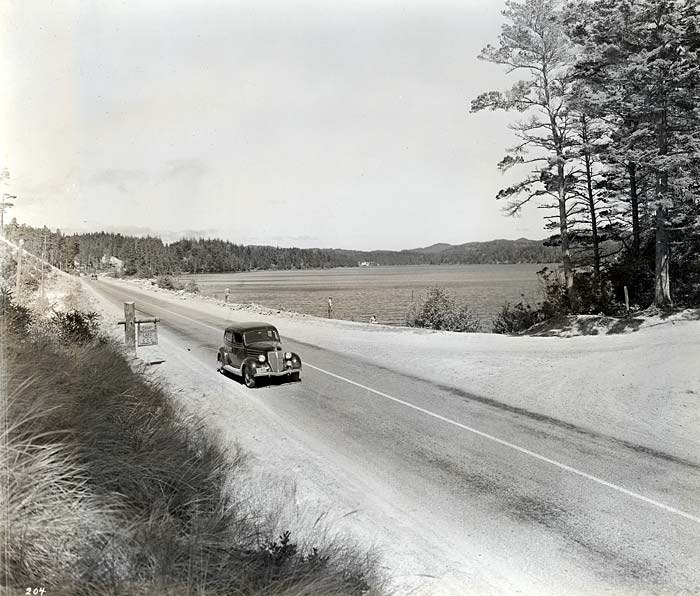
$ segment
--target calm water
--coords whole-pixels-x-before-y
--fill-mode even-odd
[[[442,286],[455,296],[458,302],[468,304],[472,310],[487,326],[506,301],[513,303],[523,300],[533,302],[540,300],[539,286],[536,274],[544,265],[462,265],[444,266],[423,265],[411,266],[352,268],[341,268],[326,270],[265,271],[187,276],[179,279],[195,278],[203,294],[222,298],[227,287],[230,291],[230,303],[258,303],[269,307],[289,310],[326,317],[327,298],[332,296],[335,318],[366,322],[373,313],[381,324],[403,324],[411,302],[423,300],[427,286]]]

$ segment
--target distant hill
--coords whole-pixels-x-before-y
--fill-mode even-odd
[[[434,254],[439,253],[447,249],[455,247],[453,245],[445,243],[439,243],[426,247],[410,249],[405,252],[414,252],[424,254]]]
[[[542,263],[557,262],[559,258],[559,248],[544,245],[544,241],[520,238],[516,240],[499,239],[483,242],[471,242],[458,245],[452,245],[444,243],[435,244],[428,247],[412,249],[406,252],[422,255],[428,262],[438,264],[473,264],[506,263]]]

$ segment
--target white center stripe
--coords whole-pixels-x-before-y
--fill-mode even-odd
[[[489,434],[455,421],[433,412],[354,381],[308,363],[304,360],[303,365],[322,373],[404,406],[481,437],[571,473],[661,509],[669,513],[680,516],[696,523],[700,524],[700,517],[698,517],[635,492],[542,455]],[[221,331],[219,328],[145,301],[145,304],[214,330]]]

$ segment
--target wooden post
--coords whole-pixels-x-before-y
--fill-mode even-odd
[[[629,302],[629,298],[628,289],[626,285],[624,286],[624,290],[625,304],[627,313],[629,313],[630,309]]]
[[[135,302],[124,302],[125,328],[125,342],[127,347],[132,353],[136,354],[136,347]]]

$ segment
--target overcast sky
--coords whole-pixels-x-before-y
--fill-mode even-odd
[[[2,98],[0,163],[12,176],[4,191],[18,195],[17,206],[8,213],[22,222],[71,230],[157,231],[170,240],[181,234],[224,237],[238,242],[306,246],[401,249],[441,242],[458,243],[496,238],[544,237],[540,210],[532,208],[518,219],[504,217],[494,194],[509,181],[495,168],[505,148],[515,142],[507,126],[513,115],[469,112],[469,101],[482,91],[507,87],[505,71],[476,59],[483,45],[497,42],[503,4],[500,0],[312,2],[220,1],[0,0],[1,45],[0,88]]]

